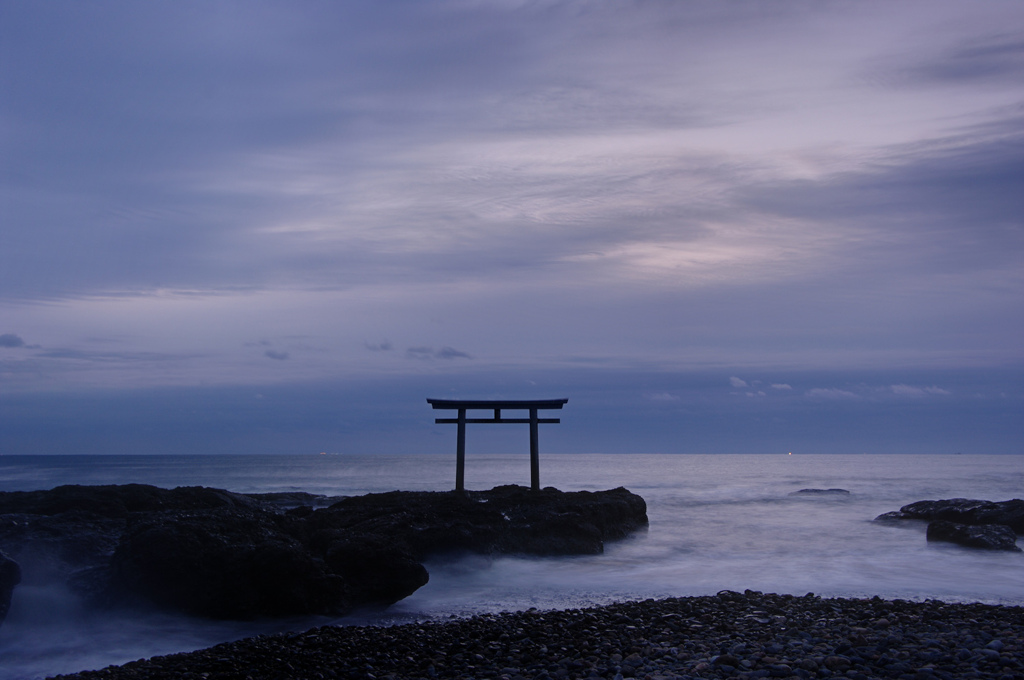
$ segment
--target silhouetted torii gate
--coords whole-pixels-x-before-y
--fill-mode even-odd
[[[539,465],[538,424],[557,424],[561,420],[557,418],[538,418],[538,410],[561,409],[568,399],[531,400],[453,400],[428,398],[427,402],[435,409],[458,410],[457,418],[435,418],[435,424],[457,424],[457,446],[456,491],[464,491],[465,443],[465,427],[467,423],[530,424],[530,434],[531,490],[540,491]],[[529,410],[529,418],[502,418],[501,410]],[[466,410],[493,410],[493,418],[466,418]]]

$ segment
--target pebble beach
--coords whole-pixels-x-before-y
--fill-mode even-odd
[[[498,678],[504,680],[559,678],[828,678],[921,680],[963,678],[1024,679],[1024,607],[981,604],[873,599],[827,599],[810,594],[799,596],[747,592],[724,591],[712,596],[626,602],[585,609],[514,612],[394,626],[327,626],[299,633],[254,637],[193,652],[156,657],[106,669],[59,676],[65,680],[151,678],[237,679],[290,678]]]

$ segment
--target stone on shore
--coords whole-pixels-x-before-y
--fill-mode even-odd
[[[578,678],[711,679],[780,678],[866,680],[874,677],[907,680],[1007,680],[1024,677],[1024,611],[1020,607],[872,599],[857,600],[725,591],[717,595],[622,603],[586,609],[489,614],[443,622],[421,622],[389,627],[359,626],[317,628],[303,632],[246,639],[194,652],[157,657],[101,670],[60,677],[66,680],[188,678],[219,680],[250,678],[417,679],[495,678],[501,680]]]
[[[970,525],[960,524],[944,520],[937,520],[929,523],[926,536],[928,541],[937,541],[950,542],[969,547],[993,550],[1022,551],[1016,544],[1016,533],[1009,527],[997,524],[985,525]]]

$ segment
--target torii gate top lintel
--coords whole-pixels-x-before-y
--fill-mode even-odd
[[[427,402],[432,405],[434,409],[555,409],[561,409],[568,399],[525,400],[464,400],[434,399],[428,398]]]
[[[431,399],[426,400],[434,409],[457,410],[458,418],[435,418],[435,424],[458,424],[457,448],[456,491],[464,492],[465,436],[465,427],[466,423],[481,424],[505,424],[518,423],[530,425],[531,482],[531,490],[540,491],[539,470],[538,424],[555,424],[561,421],[556,418],[538,418],[538,410],[561,409],[568,399],[529,400],[465,400]],[[466,410],[493,410],[493,418],[466,418]],[[529,410],[529,418],[510,418],[502,417],[501,410]]]

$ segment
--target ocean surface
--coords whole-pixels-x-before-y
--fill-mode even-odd
[[[917,500],[962,497],[1002,500],[1024,497],[1024,456],[932,455],[614,455],[558,454],[541,457],[541,484],[565,490],[599,490],[623,486],[643,496],[649,505],[650,529],[608,546],[604,555],[561,558],[476,557],[428,562],[430,584],[386,610],[336,619],[322,617],[250,622],[212,622],[159,613],[129,616],[82,611],[74,597],[52,584],[24,584],[17,588],[7,620],[0,628],[0,679],[29,678],[96,668],[160,654],[196,649],[260,633],[300,630],[323,624],[387,624],[531,608],[572,608],[626,599],[712,594],[723,589],[834,596],[903,598],[1024,604],[1024,554],[986,552],[926,542],[923,524],[891,525],[871,522],[878,515]],[[203,485],[245,493],[297,490],[329,495],[352,495],[395,490],[449,490],[454,487],[454,455],[292,456],[0,456],[0,491],[47,489],[62,484],[146,483],[164,487]],[[506,483],[529,484],[529,455],[468,455],[466,488],[483,489]],[[794,494],[806,488],[842,488],[850,494]]]

